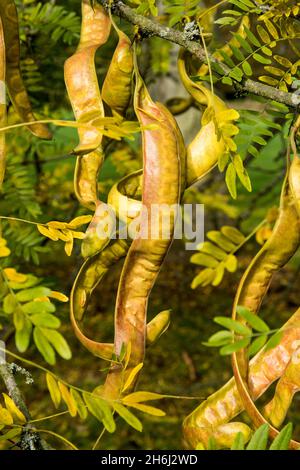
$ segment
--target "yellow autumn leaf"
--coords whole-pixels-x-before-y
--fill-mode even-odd
[[[7,244],[7,242],[4,238],[0,237],[0,247],[8,245]]]
[[[166,415],[166,413],[162,410],[158,408],[152,406],[140,404],[134,403],[136,404],[128,404],[128,406],[129,406],[136,409],[148,414],[155,416],[162,417]]]
[[[77,412],[77,408],[76,403],[73,397],[66,386],[63,383],[59,382],[58,381],[58,386],[61,393],[61,395],[68,408],[68,410],[71,416],[74,417],[76,416]]]
[[[84,239],[86,235],[84,232],[71,231],[71,233],[73,237],[73,238],[80,239]]]
[[[135,378],[138,373],[142,368],[143,367],[143,363],[140,363],[132,369],[127,378],[123,387],[122,392],[123,392],[128,389],[133,382]]]
[[[139,403],[149,401],[163,399],[164,397],[165,396],[157,393],[144,391],[137,391],[139,392],[134,392],[124,397],[122,401],[126,405]]]
[[[32,300],[35,302],[50,302],[50,300],[48,296],[40,296],[42,297],[37,297]]]
[[[6,408],[0,407],[0,425],[9,425],[13,424],[13,418],[11,414]]]
[[[52,291],[50,295],[50,297],[60,301],[63,302],[68,302],[69,298],[65,295],[64,294],[57,291]]]
[[[9,248],[6,246],[0,246],[0,257],[5,257],[9,256],[11,252]]]
[[[48,226],[47,227],[47,228],[49,232],[53,237],[55,239],[62,239],[60,238],[61,234],[61,231],[55,228]]]
[[[67,255],[67,256],[71,256],[73,248],[73,237],[72,239],[66,242],[65,247],[65,251]]]
[[[46,375],[46,380],[48,389],[50,393],[51,398],[54,404],[55,408],[58,408],[60,404],[61,400],[61,392],[58,386],[56,381],[52,375],[48,373]]]
[[[38,223],[37,228],[40,233],[48,238],[49,238],[54,241],[58,241],[59,238],[56,236],[54,236],[46,226],[39,224]]]
[[[239,119],[240,116],[238,112],[234,109],[229,109],[222,111],[219,113],[217,113],[216,117],[218,121],[218,122],[233,121]]]
[[[51,221],[47,223],[47,226],[55,229],[65,229],[67,227],[67,223],[63,222],[55,221]]]
[[[16,420],[23,424],[26,423],[26,419],[24,415],[19,409],[14,402],[6,393],[2,393],[5,403],[7,409],[11,414],[13,418],[16,418]]]
[[[28,277],[27,275],[19,273],[13,268],[5,268],[4,271],[5,275],[7,276],[8,280],[13,282],[22,283],[26,281]]]
[[[67,227],[71,229],[75,229],[90,222],[92,220],[92,216],[90,215],[85,215],[74,218],[71,222],[70,221],[67,225]]]
[[[72,239],[72,235],[70,231],[68,229],[64,229],[64,230],[59,231],[58,238],[63,241],[66,242],[70,241]]]

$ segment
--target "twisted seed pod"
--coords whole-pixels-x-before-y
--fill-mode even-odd
[[[270,402],[265,406],[263,414],[268,421],[277,428],[281,426],[285,419],[292,402],[294,396],[300,389],[300,375],[299,358],[297,357],[295,362],[291,359],[289,364],[277,384],[274,396]],[[299,345],[299,336],[296,342],[294,343]]]
[[[7,115],[6,103],[5,94],[5,71],[6,67],[5,52],[5,47],[3,27],[1,17],[0,20],[0,127],[4,127],[6,125]],[[5,132],[1,132],[0,135],[0,189],[4,179],[6,159],[5,136]]]
[[[180,185],[181,178],[180,171],[180,141],[179,131],[169,112],[162,106],[153,102],[140,75],[135,66],[136,82],[134,101],[135,112],[143,129],[142,134],[143,156],[144,161],[143,174],[142,208],[140,218],[140,232],[132,243],[127,255],[120,279],[116,303],[115,320],[115,354],[119,355],[123,345],[131,345],[131,354],[129,360],[127,374],[137,365],[143,361],[146,335],[146,319],[148,299],[152,288],[171,243],[174,228],[175,218],[171,217],[170,223],[171,227],[170,236],[159,235],[158,239],[152,239],[149,230],[153,205],[159,205],[159,213],[163,216],[160,205],[164,204],[169,207],[179,203],[181,190]],[[123,373],[121,366],[113,365],[108,374],[104,387],[104,395],[112,397],[118,397],[122,389]],[[144,128],[151,125],[151,129]]]
[[[298,169],[297,160],[295,164],[290,166],[283,186],[279,216],[270,238],[253,260],[244,274],[238,288],[233,307],[233,319],[236,319],[236,309],[238,305],[246,307],[253,313],[258,313],[262,301],[267,291],[273,275],[281,269],[290,259],[298,249],[300,242],[300,224],[299,211],[296,209],[300,202],[300,193],[296,191],[300,185],[296,183],[293,188],[294,194],[292,193],[289,182],[295,179],[294,171]],[[242,350],[232,355],[232,365],[238,389],[245,408],[257,428],[266,421],[253,402],[247,384],[247,352]],[[274,428],[270,426],[270,436],[273,438],[278,435],[278,431]],[[300,444],[293,440],[290,445],[293,448],[298,448]]]
[[[131,98],[133,70],[133,52],[131,42],[127,35],[116,26],[115,22],[111,19],[113,25],[118,35],[119,39],[106,76],[102,88],[102,97],[104,102],[110,107],[113,112],[123,116],[127,109]]]
[[[70,298],[70,316],[72,325],[75,333],[80,342],[93,354],[104,359],[111,359],[113,351],[113,344],[101,343],[90,339],[83,334],[77,322],[82,320],[91,296],[93,292],[109,269],[109,268],[126,255],[128,248],[128,242],[125,240],[117,240],[101,252],[87,259],[81,268],[74,282]]]
[[[225,385],[197,407],[185,420],[183,424],[183,432],[186,445],[190,448],[195,448],[200,442],[207,448],[209,439],[214,438],[219,448],[230,448],[233,443],[238,432],[243,434],[245,442],[249,439],[251,432],[250,428],[246,424],[238,422],[228,423],[245,409],[233,376]],[[281,329],[282,335],[280,343],[272,349],[268,349],[265,347],[251,359],[249,366],[249,389],[251,396],[254,401],[258,399],[271,385],[275,381],[283,375],[288,369],[290,360],[294,353],[295,349],[294,342],[300,338],[300,310],[299,308]],[[298,373],[300,372],[300,368],[298,364]]]
[[[214,120],[204,121],[202,117],[202,126],[199,132],[191,143],[187,146],[187,186],[190,186],[210,172],[217,164],[220,157],[224,154],[226,147],[224,139],[219,137]],[[198,104],[213,109],[216,122],[221,125],[224,116],[224,112],[229,110],[226,104],[203,85],[198,82],[193,82],[187,74],[185,63],[185,52],[181,51],[179,55],[178,66],[179,74],[182,82],[186,89]],[[230,110],[234,119],[239,116],[237,112]]]
[[[1,0],[0,5],[0,13],[4,34],[4,41],[9,52],[6,57],[6,81],[9,94],[15,110],[23,122],[33,122],[36,120],[34,115],[26,89],[24,85],[20,69],[20,44],[18,26],[18,15],[14,0]],[[37,123],[27,127],[36,137],[49,140],[53,137],[45,124]]]
[[[76,120],[85,123],[104,116],[104,110],[97,78],[94,60],[96,50],[107,41],[110,33],[110,20],[102,7],[96,4],[93,8],[88,0],[82,0],[82,21],[80,41],[76,51],[71,57],[67,59],[64,66],[65,82]],[[96,128],[88,129],[80,127],[78,131],[80,143],[73,151],[82,155],[77,158],[74,180],[75,193],[81,204],[93,210],[98,201],[97,192],[97,176],[103,162],[103,152],[101,148],[102,134]]]
[[[113,266],[127,254],[128,248],[130,243],[126,240],[116,240],[102,251],[86,260],[82,266],[74,282],[70,298],[70,315],[71,323],[77,338],[86,349],[94,355],[106,360],[111,360],[114,348],[113,344],[100,342],[90,339],[83,333],[79,323],[83,318],[87,309],[90,299],[95,289],[100,283],[107,272]],[[159,337],[165,332],[169,325],[170,321],[170,311],[163,311],[153,318],[147,326],[147,343],[150,345],[156,342]]]

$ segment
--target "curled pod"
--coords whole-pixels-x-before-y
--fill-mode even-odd
[[[288,183],[296,177],[297,166],[291,164],[284,182],[282,191],[279,215],[271,236],[250,264],[243,276],[239,285],[234,302],[232,318],[236,320],[236,310],[238,305],[243,306],[250,310],[252,313],[257,314],[263,299],[266,294],[273,276],[277,272],[288,262],[298,249],[300,242],[300,218],[297,209],[300,199],[299,184],[294,185],[294,194],[291,190],[290,183]],[[244,349],[232,355],[232,365],[238,389],[245,408],[256,427],[267,422],[253,402],[248,385],[248,366],[247,351]],[[270,429],[270,437],[275,438],[278,434],[278,430],[271,426]],[[300,444],[295,441],[291,441],[290,448],[298,448]]]
[[[102,6],[97,4],[92,7],[89,0],[82,0],[82,20],[80,41],[75,53],[66,60],[64,67],[65,82],[75,117],[79,123],[88,123],[98,118],[104,117],[104,109],[96,72],[94,59],[97,49],[105,43],[109,37],[111,24],[110,20]],[[90,209],[94,209],[98,199],[97,194],[97,177],[104,158],[101,146],[103,136],[100,131],[95,128],[79,128],[78,132],[80,141],[74,152],[81,155],[77,158],[74,180],[75,193],[81,204]]]
[[[228,124],[240,116],[234,109],[229,109],[225,103],[199,82],[193,82],[188,75],[185,64],[186,58],[185,52],[181,51],[179,55],[178,64],[178,69],[181,80],[186,89],[198,105],[205,106],[206,110],[202,117],[202,127],[196,136],[187,148],[187,186],[190,186],[205,176],[218,164],[219,158],[223,155],[226,150],[226,144],[223,137],[219,135],[217,126]]]
[[[9,52],[6,57],[6,82],[11,101],[15,110],[23,122],[34,122],[36,120],[32,110],[30,100],[23,81],[20,69],[20,42],[19,35],[18,16],[16,6],[14,0],[1,0],[0,5],[0,13],[4,35],[4,41]],[[36,123],[27,127],[32,133],[32,134],[42,139],[50,140],[52,135],[44,124],[40,123]]]
[[[183,430],[185,443],[188,448],[196,448],[201,443],[206,449],[212,437],[215,441],[218,448],[230,448],[234,441],[238,432],[242,432],[245,443],[249,440],[251,433],[251,429],[246,424],[239,422],[229,422],[244,410],[244,406],[237,387],[234,376],[220,389],[199,405],[185,420],[183,424]],[[299,308],[281,329],[281,339],[279,344],[270,350],[266,346],[252,358],[249,364],[249,388],[252,399],[255,401],[277,380],[286,373],[289,367],[289,363],[295,352],[295,341],[299,340],[300,334],[300,310]]]
[[[5,71],[6,67],[5,52],[5,45],[3,27],[1,17],[0,19],[0,127],[6,126],[7,118],[6,98],[5,81]],[[6,158],[5,137],[5,133],[1,131],[0,136],[0,189],[4,179],[5,172]]]
[[[126,373],[129,374],[134,367],[143,362],[146,336],[146,322],[148,298],[165,257],[172,242],[176,214],[168,209],[169,215],[170,230],[168,234],[160,233],[160,225],[154,227],[159,230],[158,237],[151,237],[151,218],[153,207],[158,208],[159,216],[163,219],[165,214],[162,208],[169,209],[173,206],[177,207],[180,200],[181,189],[180,184],[181,180],[180,145],[175,122],[171,121],[171,115],[164,107],[153,102],[140,75],[136,65],[135,69],[136,81],[134,100],[135,110],[142,128],[143,172],[142,208],[139,220],[140,229],[133,241],[127,255],[123,268],[118,289],[115,314],[115,354],[119,355],[123,345],[131,345],[131,352]],[[121,393],[124,374],[123,368],[117,365],[112,365],[107,377],[103,392],[105,396],[118,397]],[[130,387],[133,388],[136,382],[136,378]]]
[[[94,290],[99,284],[111,266],[117,263],[123,257],[127,254],[128,244],[127,240],[117,240],[101,252],[87,259],[82,266],[74,282],[70,298],[70,318],[75,334],[81,343],[93,354],[104,359],[110,360],[113,353],[113,344],[98,342],[91,339],[84,335],[78,323],[83,319],[85,313],[91,296]]]
[[[83,332],[80,323],[84,317],[91,297],[94,291],[110,268],[126,256],[130,243],[126,240],[115,240],[108,246],[99,253],[91,257],[84,262],[74,282],[70,298],[70,317],[72,326],[75,334],[78,339],[85,348],[94,355],[106,360],[111,360],[113,355],[114,345],[109,343],[98,342],[86,336]],[[158,339],[167,329],[170,322],[170,311],[163,311],[153,318],[147,326],[146,333],[146,340],[148,345],[154,344]]]
[[[119,40],[111,61],[109,68],[102,87],[102,96],[103,100],[111,109],[113,113],[116,113],[122,116],[125,114],[131,99],[132,89],[133,67],[133,52],[131,42],[127,35],[117,27],[113,20],[112,23],[118,35]]]
[[[81,244],[81,254],[85,259],[95,255],[104,249],[108,244],[115,229],[114,224],[115,219],[110,206],[98,200],[96,204],[96,209],[93,218],[90,223],[85,233],[85,236]]]

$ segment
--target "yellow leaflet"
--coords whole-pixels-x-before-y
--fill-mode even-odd
[[[48,387],[52,401],[53,401],[55,408],[58,408],[60,404],[61,400],[61,393],[56,381],[52,375],[48,373],[46,375],[47,388]]]
[[[9,256],[11,252],[9,248],[5,246],[1,246],[0,249],[0,257],[5,257]]]
[[[0,407],[0,424],[1,426],[5,425],[4,426],[13,424],[13,418],[11,414],[6,408]]]
[[[13,268],[5,268],[4,271],[9,281],[18,282],[18,283],[22,283],[26,281],[28,276],[24,274],[19,273]]]
[[[50,297],[60,301],[63,302],[68,302],[69,298],[65,295],[57,291],[52,291],[50,295]]]
[[[58,382],[58,386],[61,393],[62,397],[68,408],[68,410],[71,416],[74,417],[75,417],[77,413],[77,409],[75,401],[73,397],[70,393],[68,389],[65,385],[60,382]]]
[[[66,242],[65,247],[65,251],[67,255],[67,256],[71,256],[73,248],[73,237],[72,239]]]
[[[164,396],[163,395],[152,392],[142,391],[137,391],[139,392],[134,392],[130,394],[123,398],[123,403],[126,403],[127,405],[135,403],[139,403],[147,401],[158,400],[164,398]]]
[[[68,228],[73,229],[75,229],[90,222],[92,219],[92,215],[85,215],[74,218],[70,223],[66,224]]]
[[[47,226],[53,228],[59,229],[63,229],[67,228],[67,226],[68,224],[63,222],[55,221],[51,221],[47,223]]]
[[[148,414],[155,416],[162,417],[166,415],[166,413],[162,410],[158,408],[147,405],[137,404],[128,404],[128,406],[129,406],[136,409]]]
[[[2,395],[3,395],[6,407],[13,417],[14,418],[16,418],[16,420],[23,424],[26,423],[26,419],[24,415],[19,409],[14,402],[7,394],[3,393]]]
[[[54,241],[58,241],[59,238],[58,237],[53,235],[48,228],[40,224],[38,224],[37,227],[40,233],[48,238],[49,238]]]
[[[142,369],[143,365],[143,363],[141,363],[139,364],[133,368],[128,377],[126,381],[122,390],[122,392],[123,392],[130,387],[139,371]]]

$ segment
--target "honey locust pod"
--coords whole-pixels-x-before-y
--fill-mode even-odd
[[[70,318],[75,334],[81,343],[93,354],[104,359],[110,360],[113,353],[113,344],[99,342],[92,340],[85,335],[82,331],[79,323],[83,318],[89,302],[94,290],[99,284],[110,267],[126,255],[128,248],[128,244],[126,240],[117,240],[107,247],[101,252],[87,259],[82,266],[74,282],[70,298]]]
[[[111,109],[113,113],[116,113],[122,116],[125,114],[131,99],[132,89],[133,67],[133,49],[130,40],[125,33],[118,28],[113,20],[111,19],[112,24],[118,35],[118,43],[114,53],[106,76],[102,88],[102,96],[103,100]]]
[[[200,404],[190,415],[185,418],[183,425],[183,432],[186,447],[194,449],[200,444],[207,448],[211,439],[214,439],[218,448],[230,448],[234,442],[238,432],[242,433],[245,443],[249,440],[252,432],[248,425],[241,422],[229,422],[242,412],[245,408],[238,389],[234,377],[233,377],[221,388]],[[264,394],[269,387],[289,370],[289,364],[294,353],[294,343],[300,336],[300,309],[298,309],[281,329],[281,335],[280,343],[271,349],[266,346],[257,353],[251,360],[249,366],[249,389],[252,399],[255,401]],[[269,407],[269,411],[275,404],[274,401]],[[300,368],[298,363],[298,370],[300,373]],[[292,443],[293,447],[297,444]]]
[[[39,123],[34,123],[36,119],[33,113],[29,97],[23,81],[20,69],[20,44],[18,18],[17,9],[14,0],[1,0],[0,5],[0,14],[6,47],[9,52],[6,56],[6,82],[9,95],[15,111],[23,122],[34,122],[27,127],[32,133],[34,135],[42,139],[50,140],[52,136],[46,125]]]
[[[83,333],[81,323],[85,315],[91,297],[95,289],[99,285],[110,268],[126,256],[129,246],[129,242],[125,240],[115,240],[100,252],[88,258],[83,264],[74,282],[70,298],[70,317],[72,326],[75,334],[78,339],[85,348],[94,355],[108,361],[112,359],[113,351],[113,344],[100,342],[91,339]],[[167,330],[170,320],[170,311],[163,311],[153,318],[146,329],[146,337],[147,345],[152,345]]]
[[[101,251],[107,246],[114,231],[114,214],[108,205],[101,202],[102,201],[97,201],[96,205],[96,209],[93,217],[86,231],[85,237],[82,241],[81,246],[81,253],[84,258],[88,258],[96,254]]]
[[[72,107],[77,121],[87,124],[98,118],[104,117],[104,108],[99,88],[94,59],[97,49],[105,43],[109,37],[111,24],[108,16],[103,8],[96,3],[93,8],[89,0],[82,0],[82,20],[80,40],[77,49],[73,55],[66,60],[64,67],[65,82]],[[98,202],[97,177],[104,160],[103,152],[101,147],[102,137],[101,131],[95,127],[79,128],[78,132],[80,141],[74,152],[81,155],[77,158],[74,179],[74,187],[76,195],[81,204],[90,209],[94,210]]]
[[[220,130],[222,126],[226,125],[239,117],[238,113],[234,110],[230,110],[224,102],[199,82],[193,82],[188,75],[186,68],[186,53],[181,50],[178,60],[178,68],[180,77],[183,84],[186,89],[198,105],[206,107],[202,117],[202,125],[200,130],[187,148],[187,186],[190,186],[205,176],[217,165],[220,158],[226,151],[226,143]]]
[[[235,321],[237,317],[237,306],[240,305],[248,309],[254,314],[258,314],[262,302],[266,294],[271,281],[273,277],[292,257],[298,249],[300,242],[300,218],[297,209],[300,200],[299,183],[294,183],[292,192],[290,182],[297,179],[298,169],[297,160],[294,165],[289,166],[282,190],[279,215],[275,225],[271,236],[250,264],[243,276],[239,285],[234,302],[232,317]],[[247,351],[243,349],[232,355],[232,364],[237,387],[246,410],[256,427],[267,422],[255,405],[250,394],[247,380],[248,366]],[[275,438],[278,434],[278,430],[271,426],[270,429],[270,437]],[[290,445],[293,448],[299,448],[299,443],[292,441]]]
[[[165,257],[172,242],[175,220],[174,213],[170,218],[170,232],[168,236],[162,235],[155,239],[151,238],[148,225],[151,218],[151,212],[153,205],[168,207],[179,204],[181,192],[181,168],[179,131],[173,117],[164,107],[153,102],[141,77],[135,61],[135,72],[136,84],[134,98],[134,108],[142,129],[143,166],[142,207],[140,218],[140,229],[133,241],[126,257],[120,279],[117,296],[115,314],[115,335],[114,352],[118,356],[123,345],[131,344],[131,352],[128,363],[127,374],[143,362],[146,338],[146,323],[148,300],[152,288]],[[112,398],[120,396],[122,388],[122,368],[115,364],[110,368],[104,387],[103,395]],[[134,388],[137,379],[137,375],[129,388]],[[162,218],[165,213],[161,212]]]

